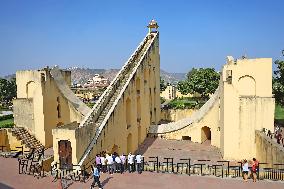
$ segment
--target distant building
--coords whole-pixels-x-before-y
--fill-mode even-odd
[[[87,83],[84,84],[84,87],[87,88],[97,87],[98,88],[107,87],[110,83],[110,81],[106,78],[105,78],[102,76],[98,74],[95,74],[95,76],[93,78],[88,80]]]
[[[172,99],[176,98],[176,92],[177,90],[175,86],[169,85],[168,85],[166,89],[160,93],[160,96],[168,100],[172,100]]]
[[[83,100],[89,100],[87,101],[92,100],[98,98],[101,94],[102,92],[100,90],[93,88],[71,88],[71,89],[77,97]]]
[[[168,100],[172,100],[176,98],[189,97],[200,97],[201,95],[197,93],[192,94],[188,93],[190,94],[185,94],[185,95],[180,92],[177,88],[176,86],[169,84],[165,90],[160,93],[160,96]]]
[[[176,98],[189,97],[200,97],[202,96],[198,93],[192,93],[194,94],[189,93],[184,95],[185,94],[182,94],[177,88],[176,93]]]

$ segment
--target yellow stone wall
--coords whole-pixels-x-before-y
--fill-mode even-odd
[[[275,141],[275,139],[272,140],[263,133],[259,131],[256,131],[256,141],[255,139],[256,147],[256,156],[260,162],[264,163],[268,163],[268,165],[264,165],[270,167],[274,164],[284,164],[284,148],[279,144]]]
[[[224,159],[232,160],[251,159],[257,156],[257,148],[255,131],[265,128],[268,130],[274,130],[274,114],[275,102],[272,93],[272,59],[268,58],[248,59],[241,59],[235,60],[228,56],[227,63],[223,66],[217,96],[213,95],[210,100],[214,101],[213,106],[208,109],[208,102],[197,112],[191,117],[198,117],[198,115],[202,115],[201,119],[194,119],[193,123],[188,121],[178,121],[175,126],[171,123],[167,125],[155,126],[150,129],[168,139],[182,139],[182,136],[189,136],[193,142],[204,142],[204,135],[202,128],[209,127],[211,132],[211,144],[220,148]]]
[[[7,132],[8,142],[9,140],[9,146],[10,150],[15,150],[19,151],[22,150],[16,147],[20,147],[23,146],[23,150],[25,151],[29,151],[30,149],[21,143],[21,141],[16,138],[16,137],[12,135],[12,132]]]
[[[14,118],[15,125],[20,127],[24,127],[32,134],[46,147],[51,147],[53,142],[52,133],[52,129],[56,128],[59,125],[63,125],[75,121],[81,122],[82,116],[68,101],[60,92],[55,82],[50,73],[50,69],[46,68],[45,69],[34,71],[30,70],[24,71],[17,71],[16,74],[17,94],[17,98],[14,102],[14,112],[15,120]],[[70,86],[71,82],[71,71],[60,71],[66,83]],[[60,104],[60,117],[58,117],[57,109],[58,99]]]
[[[227,64],[223,66],[222,73],[221,93],[220,100],[220,107],[221,147],[221,151],[225,159],[250,159],[256,156],[255,130],[260,130],[263,128],[273,130],[274,124],[274,99],[272,95],[272,59],[268,58],[248,59],[239,59],[235,61],[230,57],[228,57]],[[226,78],[230,75],[230,71],[232,74],[232,79]]]
[[[159,44],[158,39],[156,39],[152,49],[147,55],[148,57],[142,60],[142,61],[136,72],[115,107],[101,133],[98,138],[97,142],[93,148],[90,155],[88,157],[89,159],[95,157],[96,153],[103,151],[123,153],[134,152],[147,136],[148,129],[151,124],[157,124],[160,120],[160,69]],[[61,140],[68,140],[71,142],[72,150],[72,163],[77,164],[87,148],[95,133],[95,126],[90,125],[84,127],[68,129],[58,128],[53,130],[54,150],[54,161],[59,163],[58,150],[58,142]],[[131,100],[130,113],[131,111],[130,122],[131,127],[127,128],[126,111],[127,101]],[[138,101],[140,97],[140,103],[141,111],[137,111]],[[152,111],[152,119],[150,119],[150,111]],[[141,120],[137,121],[140,116]]]
[[[176,94],[177,90],[175,86],[170,85],[169,84],[165,90],[161,92],[160,96],[164,98],[164,99],[171,100],[175,98],[176,98]]]
[[[5,129],[0,129],[0,146],[4,146],[6,147],[2,149],[5,151],[9,151],[10,149],[10,147],[8,137],[7,130]]]
[[[198,110],[190,109],[162,109],[161,112],[161,120],[172,121],[176,121],[189,117],[196,111]]]
[[[78,127],[78,123],[74,122],[61,126],[67,128],[67,129],[54,129],[52,130],[53,140],[54,159],[57,162],[59,162],[58,151],[59,148],[58,143],[61,140],[66,140],[71,142],[71,144],[72,152],[75,152],[79,150],[78,148],[77,150],[77,143],[84,142],[84,140],[85,139],[81,138],[81,141],[76,141],[75,129],[73,129]],[[76,153],[72,153],[72,161],[73,162],[78,162],[77,156]],[[70,128],[74,128],[72,129],[68,129],[68,126]],[[84,136],[87,137],[87,136],[88,135]],[[73,163],[74,164],[76,163]]]
[[[173,132],[169,132],[165,134],[161,134],[164,138],[169,139],[173,139],[182,140],[182,136],[189,136],[193,142],[196,142],[201,143],[205,141],[202,141],[202,128],[205,127],[209,127],[211,132],[211,143],[212,145],[220,148],[220,138],[219,121],[218,119],[219,115],[219,105],[217,100],[210,109],[202,119],[198,122],[192,124],[183,128],[184,129],[177,130]]]

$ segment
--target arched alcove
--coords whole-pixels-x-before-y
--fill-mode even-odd
[[[141,91],[140,86],[140,80],[139,76],[136,80],[136,87],[137,93],[141,94],[140,93],[140,89]]]
[[[138,145],[140,145],[142,141],[140,140],[142,140],[141,137],[141,126],[139,124],[138,129]]]
[[[140,96],[138,96],[137,99],[137,120],[140,124],[141,118],[141,103]]]
[[[32,98],[36,87],[36,85],[34,81],[29,81],[28,83],[27,81],[26,88],[26,94],[27,98]]]
[[[56,100],[57,100],[57,117],[60,118],[61,118],[61,108],[60,99],[58,96]]]
[[[132,135],[130,132],[127,137],[127,153],[132,152],[130,153],[134,153],[132,151]]]
[[[131,102],[130,98],[127,98],[126,103],[126,121],[127,127],[128,129],[131,125],[131,110],[132,112]]]
[[[149,79],[148,70],[147,68],[144,68],[144,83],[147,83],[148,79]]]
[[[256,94],[256,84],[255,80],[252,76],[246,75],[241,77],[240,77],[238,81],[238,91],[240,96],[255,96]]]
[[[212,141],[211,140],[211,129],[209,127],[205,126],[201,128],[201,141],[202,143],[208,140]]]

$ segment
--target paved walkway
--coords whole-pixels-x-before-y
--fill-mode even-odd
[[[168,140],[156,138],[146,138],[139,148],[139,152],[145,156],[147,161],[149,157],[158,155],[160,159],[166,157],[174,157],[174,162],[179,161],[179,159],[190,158],[191,158],[192,162],[196,160],[206,160],[211,159],[209,160],[215,161],[222,160],[222,157],[220,152],[219,149],[210,145],[210,141],[208,141],[209,143],[204,144],[196,143],[189,141]]]
[[[260,181],[254,184],[251,180],[247,183],[245,183],[239,179],[223,179],[212,177],[191,176],[183,175],[178,175],[157,173],[143,172],[141,175],[134,173],[131,174],[127,173],[121,175],[119,174],[110,175],[108,174],[102,174],[101,179],[105,189],[123,189],[127,188],[144,189],[185,189],[189,188],[200,189],[238,189],[242,188],[255,189],[284,189],[284,182],[280,182]],[[11,188],[20,189],[55,189],[59,188],[59,182],[53,183],[51,177],[47,177],[38,179],[32,176],[28,175],[19,175],[17,167],[17,159],[0,158],[0,189],[13,189]],[[86,189],[90,188],[92,180],[90,180],[86,183],[75,183],[69,187],[71,189]]]

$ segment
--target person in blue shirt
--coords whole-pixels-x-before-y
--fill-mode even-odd
[[[95,165],[93,169],[93,174],[94,180],[92,184],[91,185],[91,189],[93,189],[94,188],[96,183],[97,183],[97,184],[99,188],[99,189],[103,189],[99,179],[100,179],[100,174],[99,170],[96,165]]]

